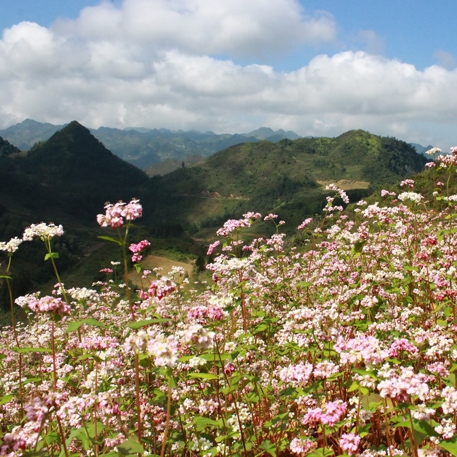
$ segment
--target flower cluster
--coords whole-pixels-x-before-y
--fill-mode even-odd
[[[4,251],[9,253],[11,254],[17,251],[19,247],[23,240],[16,237],[14,237],[8,242],[0,242],[0,251]]]
[[[147,240],[143,240],[136,244],[132,244],[129,246],[129,250],[134,253],[132,256],[132,262],[136,263],[140,261],[141,261],[142,257],[139,253],[143,250],[150,246],[151,243]]]
[[[105,214],[97,214],[97,222],[103,227],[111,227],[114,229],[124,226],[124,219],[128,221],[132,221],[142,216],[142,207],[138,199],[132,199],[128,204],[120,201],[115,204],[106,203],[105,208]]]
[[[31,241],[36,238],[39,238],[43,241],[48,241],[53,238],[57,236],[62,236],[64,233],[62,225],[58,225],[58,226],[53,223],[48,224],[44,223],[38,224],[33,224],[25,229],[23,235],[23,241]]]
[[[70,313],[71,309],[69,305],[62,300],[62,299],[58,297],[46,296],[40,298],[35,294],[30,294],[25,296],[17,298],[14,303],[23,308],[27,308],[36,313],[45,313],[54,314],[62,316]]]

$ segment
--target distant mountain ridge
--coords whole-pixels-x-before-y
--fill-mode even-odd
[[[262,127],[250,133],[240,134],[216,134],[212,132],[184,131],[180,130],[176,131],[165,129],[151,129],[139,127],[130,127],[123,130],[107,127],[101,127],[97,129],[89,129],[96,139],[102,142],[106,148],[122,159],[142,169],[149,169],[149,175],[160,174],[153,165],[169,159],[176,162],[170,162],[165,170],[177,168],[183,162],[194,161],[196,156],[207,157],[217,152],[237,144],[262,140],[276,142],[286,138],[293,139],[301,138],[295,132],[280,130],[274,131],[270,128]],[[36,143],[46,141],[55,133],[66,126],[43,123],[28,119],[20,123],[0,131],[0,137],[8,141],[23,150],[28,150]],[[159,166],[158,171],[164,168]]]

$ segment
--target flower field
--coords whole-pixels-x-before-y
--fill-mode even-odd
[[[0,245],[7,258],[6,284],[14,277],[14,252],[24,240],[41,239],[58,281],[50,296],[28,295],[15,301],[28,312],[29,324],[14,322],[0,331],[0,455],[5,456],[271,456],[364,456],[457,456],[457,195],[447,195],[444,183],[439,182],[433,200],[415,192],[413,180],[405,180],[401,192],[383,191],[378,204],[361,201],[347,215],[337,203],[347,199],[345,192],[331,185],[323,221],[305,220],[299,228],[295,247],[281,232],[282,223],[273,213],[262,218],[276,224],[276,233],[268,238],[246,238],[243,233],[262,216],[252,212],[240,219],[227,221],[218,232],[219,240],[209,246],[215,260],[206,267],[212,272],[212,281],[204,292],[195,290],[178,267],[163,278],[158,271],[141,271],[141,257],[148,241],[131,244],[128,240],[131,223],[142,215],[138,200],[108,206],[97,219],[113,236],[102,237],[124,252],[123,276],[128,275],[128,260],[142,273],[144,287],[136,292],[113,280],[111,266],[106,266],[107,281],[80,288],[66,289],[58,275],[51,239],[63,232],[61,227],[39,224],[26,230],[25,236]],[[441,159],[442,174],[455,173],[454,155]]]

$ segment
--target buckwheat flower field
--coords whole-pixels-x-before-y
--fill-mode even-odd
[[[454,196],[446,195],[443,183],[432,200],[415,191],[413,180],[406,180],[402,192],[383,191],[378,204],[357,203],[355,211],[345,214],[335,202],[348,198],[343,190],[330,186],[324,221],[304,220],[300,227],[301,245],[294,246],[281,231],[282,222],[270,213],[265,219],[276,225],[277,232],[269,238],[243,240],[243,232],[262,216],[249,212],[242,219],[228,221],[218,233],[220,239],[209,246],[216,260],[208,266],[214,280],[205,292],[196,292],[177,268],[166,277],[143,271],[144,290],[134,291],[110,280],[111,270],[106,268],[107,280],[87,287],[68,289],[59,281],[51,296],[28,295],[15,301],[28,312],[29,323],[13,323],[0,332],[0,455],[5,456],[125,456],[129,455],[205,457],[404,456],[419,457],[457,455],[457,209]],[[147,240],[131,245],[127,238],[130,223],[142,215],[139,200],[105,206],[106,213],[96,218],[112,237],[104,237],[123,251],[125,276],[130,254],[139,272],[142,251],[150,244]],[[24,234],[24,241],[33,235],[44,240],[48,260],[55,261],[51,238],[62,233],[61,227],[34,226]],[[21,243],[16,239],[0,245],[9,262],[5,282],[14,276],[14,253]],[[444,182],[456,165],[447,157],[433,166],[442,168]]]

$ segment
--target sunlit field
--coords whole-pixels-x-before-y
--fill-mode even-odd
[[[457,195],[448,194],[448,178],[455,173],[456,148],[453,155],[443,156],[428,166],[436,168],[433,198],[428,199],[415,191],[413,179],[402,181],[400,193],[384,190],[375,204],[360,201],[347,212],[339,205],[348,203],[345,191],[331,184],[323,219],[305,219],[290,242],[280,230],[285,223],[273,214],[248,213],[240,220],[228,220],[218,232],[208,250],[215,260],[207,266],[213,276],[203,293],[187,280],[184,270],[176,266],[167,275],[142,269],[141,259],[150,242],[134,240],[133,222],[143,215],[140,201],[108,205],[96,220],[107,229],[104,240],[123,252],[123,264],[105,266],[106,281],[67,290],[58,275],[58,253],[52,251],[52,240],[65,229],[55,225],[39,224],[28,228],[22,236],[1,244],[6,288],[14,278],[14,254],[23,242],[43,242],[43,254],[56,273],[56,284],[49,296],[29,295],[11,300],[11,310],[18,305],[27,313],[28,323],[12,321],[0,334],[0,455],[5,456],[259,456],[411,456],[415,457],[457,455]],[[276,233],[268,238],[247,239],[242,232],[263,218],[276,226]],[[141,274],[142,288],[125,286],[132,267]]]

